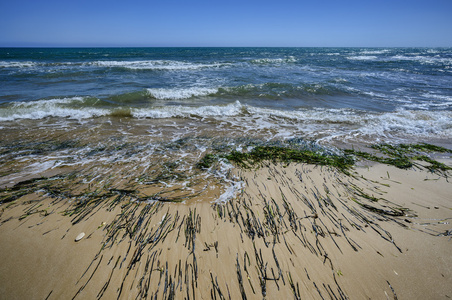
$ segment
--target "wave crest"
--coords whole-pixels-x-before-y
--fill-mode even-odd
[[[128,117],[141,119],[190,118],[206,118],[216,121],[223,121],[244,133],[268,133],[272,136],[281,137],[301,136],[317,140],[347,140],[381,142],[397,142],[409,139],[415,140],[442,139],[452,139],[452,111],[425,111],[402,109],[390,112],[378,113],[352,109],[336,109],[318,108],[290,110],[285,110],[244,105],[238,100],[225,105],[205,105],[201,106],[173,105],[154,107],[138,107],[109,106],[105,103],[98,104],[102,100],[84,97],[73,97],[27,102],[20,102],[0,107],[0,121],[10,121],[26,119],[42,119],[50,117],[79,120],[100,117]]]
[[[298,61],[294,56],[290,56],[286,58],[265,58],[255,59],[248,61],[252,64],[260,65],[279,64],[290,63],[294,63]]]
[[[230,65],[225,63],[192,63],[180,61],[166,60],[144,60],[140,61],[98,61],[87,63],[87,65],[92,65],[101,67],[116,68],[123,68],[135,70],[194,70],[208,68],[216,68],[228,65]]]
[[[150,97],[161,100],[176,100],[187,99],[195,97],[199,97],[212,95],[217,93],[218,89],[211,88],[195,87],[190,88],[178,88],[174,89],[156,88],[151,88],[147,89],[147,93]]]
[[[37,66],[38,64],[34,62],[30,61],[0,61],[0,68],[28,68]]]
[[[15,102],[10,105],[0,109],[0,121],[12,121],[22,119],[43,119],[49,117],[57,117],[75,119],[80,120],[109,114],[108,110],[94,107],[99,100],[88,97],[71,97],[69,98],[60,98],[27,102]]]
[[[183,117],[189,117],[193,116],[200,117],[232,116],[241,115],[244,111],[242,104],[238,101],[230,104],[224,105],[216,105],[195,107],[181,106],[168,106],[156,108],[146,109],[133,109],[133,116],[137,118],[160,118]]]

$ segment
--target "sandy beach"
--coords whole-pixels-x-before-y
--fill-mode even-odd
[[[0,294],[2,299],[249,299],[445,299],[452,297],[452,258],[451,254],[452,184],[449,177],[418,168],[401,169],[383,164],[361,162],[347,175],[333,167],[299,163],[267,162],[257,167],[247,169],[235,167],[227,174],[229,180],[241,183],[238,193],[226,203],[215,203],[215,199],[224,192],[225,186],[218,183],[199,181],[196,197],[177,203],[162,198],[144,199],[142,195],[156,194],[148,187],[132,188],[119,179],[111,185],[94,181],[83,181],[62,168],[59,174],[48,174],[11,185],[1,191],[2,198],[14,196],[0,206]],[[446,165],[452,166],[451,159],[442,159]],[[80,233],[86,233],[80,241],[75,240]]]

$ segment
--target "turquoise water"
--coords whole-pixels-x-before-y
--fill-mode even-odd
[[[270,130],[280,137],[299,137],[325,141],[333,139],[365,141],[403,141],[432,140],[447,144],[452,142],[452,48],[189,48],[83,48],[65,49],[1,48],[0,53],[0,127],[24,120],[85,120],[108,116],[119,109],[126,109],[134,119],[209,118],[226,122],[231,125],[241,126],[246,130]]]

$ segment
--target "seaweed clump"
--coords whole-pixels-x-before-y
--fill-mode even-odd
[[[348,170],[353,166],[354,161],[351,157],[347,155],[325,154],[318,151],[308,150],[303,150],[274,146],[259,146],[254,148],[249,152],[243,152],[233,151],[224,157],[242,167],[247,168],[260,164],[264,161],[280,161],[288,163],[293,162],[299,162],[325,166],[332,166],[343,172],[348,173]]]
[[[218,159],[218,155],[210,154],[211,153],[207,154],[198,162],[196,166],[200,169],[209,169]]]
[[[347,149],[343,150],[342,154],[331,153],[325,149],[299,149],[288,146],[266,145],[261,145],[255,146],[250,152],[242,152],[234,150],[227,153],[215,154],[207,154],[195,165],[200,169],[208,169],[220,159],[224,158],[242,168],[249,168],[257,166],[261,164],[265,161],[278,161],[287,163],[298,162],[324,166],[331,166],[346,174],[350,174],[349,171],[354,165],[356,159],[363,159],[394,166],[401,169],[408,169],[414,167],[427,169],[431,172],[446,176],[448,171],[452,170],[451,167],[434,159],[427,155],[429,153],[452,153],[452,150],[442,147],[424,143],[419,144],[400,144],[396,145],[386,144],[377,144],[369,147],[375,151],[373,153],[351,149]]]
[[[451,167],[443,163],[437,161],[426,155],[426,153],[452,153],[452,150],[442,147],[424,143],[419,144],[400,144],[396,145],[386,144],[382,144],[372,145],[371,148],[378,151],[377,154],[349,149],[343,150],[346,154],[355,156],[364,159],[394,166],[401,169],[408,169],[412,167],[425,168],[434,173],[445,175],[446,172],[452,170]],[[425,162],[429,165],[423,165],[417,162]]]

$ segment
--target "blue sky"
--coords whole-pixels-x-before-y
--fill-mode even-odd
[[[409,1],[396,0],[364,1],[342,1],[248,0],[192,0],[188,1],[172,0],[127,0],[0,0],[0,46],[182,46],[294,46],[298,47],[327,46],[389,47],[394,46],[452,47],[452,0]]]

